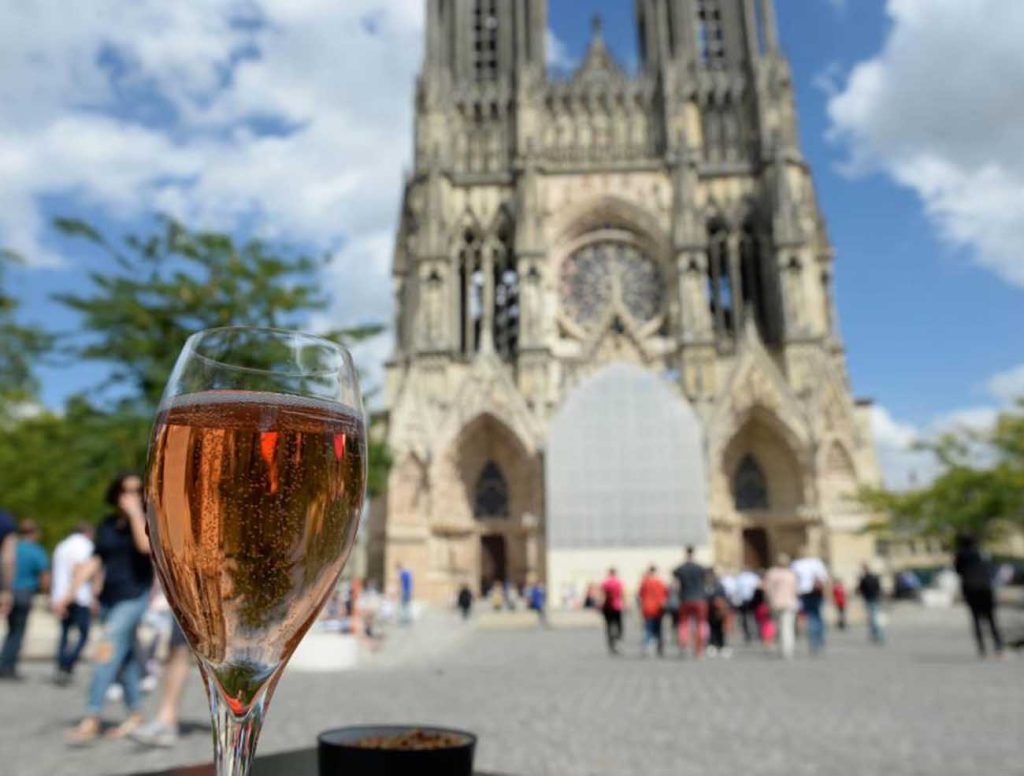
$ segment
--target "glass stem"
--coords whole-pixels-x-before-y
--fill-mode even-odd
[[[217,776],[248,776],[255,753],[265,711],[268,695],[266,686],[259,692],[245,715],[236,716],[212,679],[207,677],[206,682],[212,717],[216,772]]]

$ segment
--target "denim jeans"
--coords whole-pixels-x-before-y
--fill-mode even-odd
[[[91,613],[88,607],[73,603],[68,608],[66,616],[61,620],[61,633],[56,658],[58,670],[62,672],[70,674],[77,662],[87,642],[91,623]],[[73,628],[78,633],[74,645],[69,645],[69,634]]]
[[[884,634],[880,620],[880,602],[876,601],[865,601],[868,618],[869,634],[872,642],[880,644],[884,642]]]
[[[96,716],[101,713],[106,691],[118,679],[123,687],[125,704],[131,712],[138,708],[141,700],[140,693],[141,668],[136,641],[137,629],[147,608],[149,597],[147,593],[136,598],[118,602],[101,613],[101,620],[104,626],[103,635],[96,647],[96,656],[86,709],[88,715]]]
[[[643,645],[645,649],[649,648],[652,643],[654,643],[658,654],[660,655],[664,652],[663,641],[662,622],[663,616],[659,614],[654,617],[644,617],[644,636]]]
[[[13,603],[8,615],[8,629],[0,655],[0,673],[13,674],[16,668],[19,657],[32,603],[32,593],[28,591],[20,591],[16,590],[13,594]]]
[[[808,641],[811,653],[816,654],[824,648],[825,642],[825,624],[822,614],[823,597],[821,593],[811,592],[800,596],[802,610],[806,617]]]

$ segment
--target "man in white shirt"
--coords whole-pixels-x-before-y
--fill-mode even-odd
[[[826,586],[829,580],[827,569],[822,561],[811,554],[809,550],[805,550],[801,557],[792,562],[791,569],[797,577],[797,590],[801,604],[801,610],[807,618],[808,643],[812,655],[819,654],[825,647],[825,625],[822,613]]]
[[[73,670],[87,641],[91,622],[91,611],[93,600],[92,587],[89,581],[80,585],[71,603],[64,607],[60,605],[68,594],[76,567],[88,561],[94,555],[93,528],[87,524],[81,524],[66,538],[58,544],[54,551],[51,594],[51,604],[61,620],[61,633],[56,658],[55,684],[65,686],[71,682]],[[72,629],[77,630],[77,639],[73,645],[69,645],[69,634]]]

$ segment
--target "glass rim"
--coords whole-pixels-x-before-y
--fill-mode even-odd
[[[273,327],[238,325],[230,325],[208,328],[193,332],[186,341],[185,348],[194,357],[219,368],[246,373],[295,378],[310,377],[322,377],[339,374],[340,369],[290,372],[257,368],[231,364],[200,352],[197,346],[198,342],[208,335],[227,332],[256,332],[283,337],[300,338],[340,354],[342,361],[342,367],[351,370],[354,378],[354,361],[349,350],[345,346],[321,336],[299,330]]]

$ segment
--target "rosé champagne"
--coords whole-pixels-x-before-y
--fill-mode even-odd
[[[351,549],[357,531],[366,477],[366,444],[359,414],[337,403],[280,394],[232,390],[195,393],[167,400],[156,419],[147,475],[149,522],[155,564],[170,604],[208,679],[215,681],[234,714],[245,714],[260,689],[278,675],[332,590]]]

